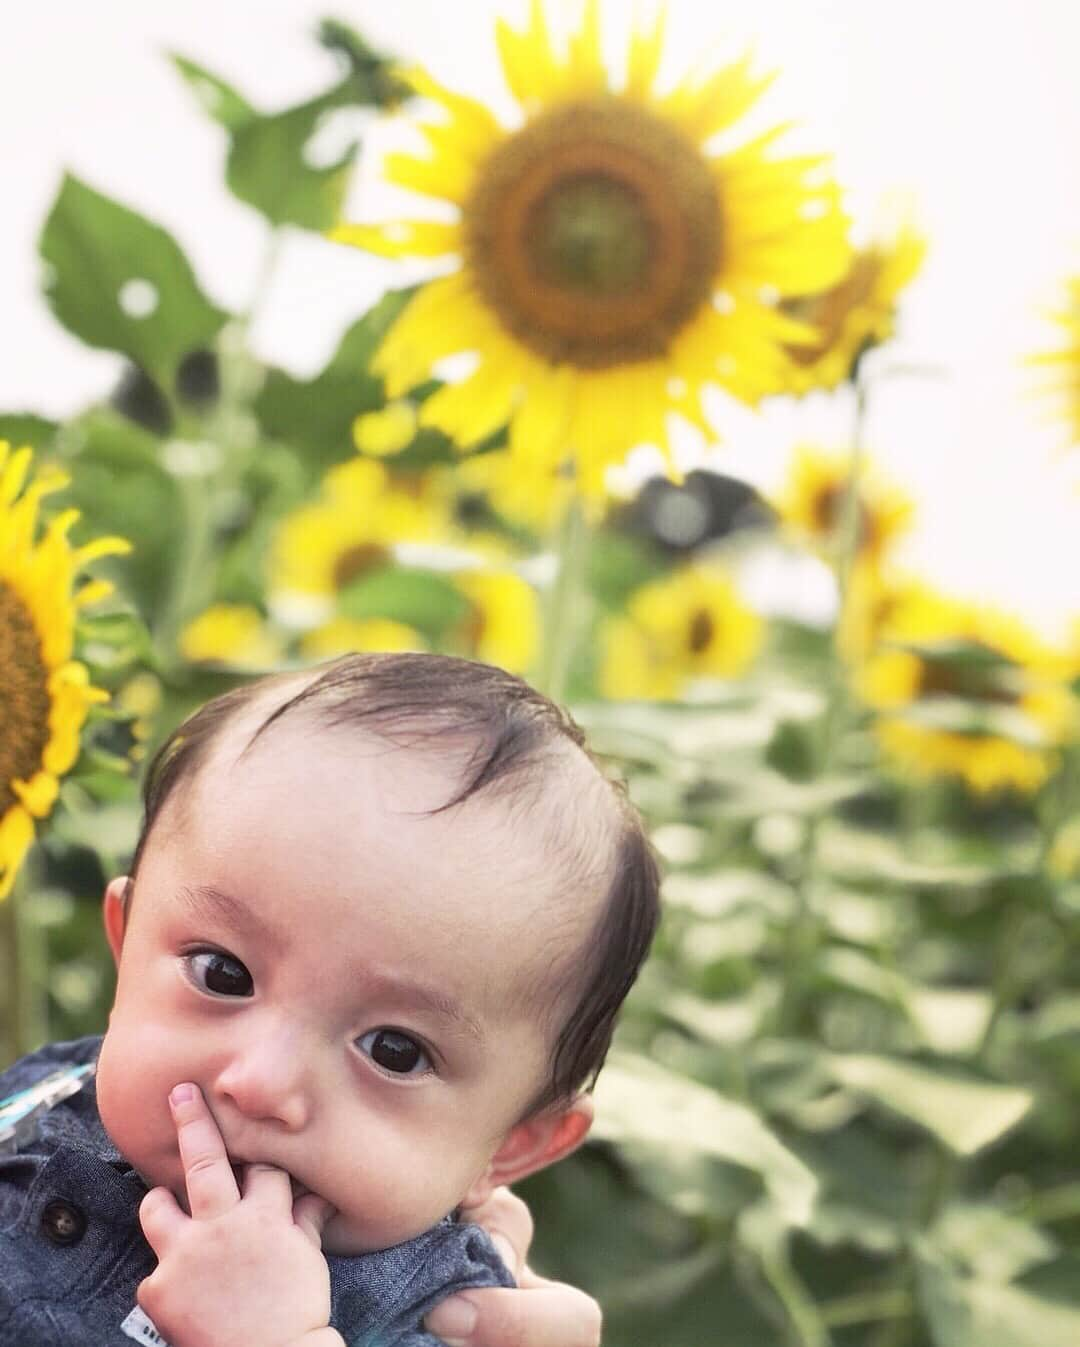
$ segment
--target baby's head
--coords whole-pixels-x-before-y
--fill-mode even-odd
[[[388,1246],[421,1232],[459,1204],[558,1160],[582,1141],[592,1116],[586,1090],[604,1060],[618,1009],[646,955],[658,916],[657,869],[636,813],[590,759],[574,722],[522,681],[489,666],[433,655],[357,655],[315,671],[263,680],[211,702],[178,729],[152,764],[145,788],[146,816],[130,879],[115,879],[106,892],[104,920],[119,971],[116,996],[98,1066],[98,1106],[113,1141],[148,1182],[184,1191],[168,1096],[173,1085],[188,1080],[200,1085],[234,1163],[272,1162],[338,1209],[323,1233],[328,1252],[348,1253]]]

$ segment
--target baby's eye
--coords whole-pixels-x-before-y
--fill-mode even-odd
[[[378,1066],[387,1072],[402,1075],[420,1075],[432,1070],[432,1063],[426,1051],[410,1036],[396,1030],[383,1028],[370,1031],[355,1041],[361,1049]]]
[[[249,972],[240,961],[221,951],[204,950],[185,955],[192,979],[199,988],[215,995],[233,997],[251,997],[254,991],[253,981]]]

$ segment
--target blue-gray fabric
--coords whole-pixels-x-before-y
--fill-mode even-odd
[[[140,1230],[137,1210],[147,1188],[110,1141],[98,1114],[92,1079],[80,1091],[42,1114],[34,1135],[14,1154],[0,1155],[0,1347],[131,1347],[132,1340],[119,1326],[136,1305],[137,1285],[154,1270],[155,1259]],[[439,1347],[439,1340],[422,1330],[421,1318],[445,1296],[471,1288],[514,1285],[485,1232],[451,1217],[404,1244],[352,1258],[329,1256],[333,1324],[350,1347]],[[0,1076],[0,1101],[65,1066],[96,1060],[101,1040],[95,1037],[51,1045],[19,1061]],[[44,1209],[60,1200],[86,1217],[85,1234],[65,1247],[50,1240],[43,1224]]]

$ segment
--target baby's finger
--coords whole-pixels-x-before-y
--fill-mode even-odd
[[[527,1256],[533,1235],[533,1222],[528,1206],[506,1187],[499,1187],[492,1192],[482,1204],[462,1210],[465,1219],[479,1224],[487,1231],[509,1271],[517,1278]]]
[[[221,1135],[198,1087],[188,1082],[176,1086],[170,1094],[170,1103],[177,1134],[191,1217],[198,1220],[213,1219],[239,1203],[240,1195]]]
[[[139,1205],[139,1218],[145,1238],[160,1260],[172,1238],[188,1219],[181,1210],[172,1192],[164,1187],[156,1187],[148,1192]]]
[[[243,1196],[245,1200],[250,1200],[270,1212],[286,1214],[292,1210],[292,1188],[289,1172],[274,1165],[259,1163],[251,1163],[244,1167],[243,1184]]]
[[[335,1210],[331,1203],[318,1195],[309,1193],[298,1199],[293,1208],[293,1221],[305,1234],[316,1248],[321,1248],[322,1231]]]

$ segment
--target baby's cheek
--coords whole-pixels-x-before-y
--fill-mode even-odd
[[[176,1143],[167,1104],[168,1088],[152,1071],[132,1068],[131,1063],[149,1061],[133,1044],[126,1044],[121,1036],[106,1037],[98,1064],[96,1086],[99,1113],[103,1124],[112,1141],[128,1163],[153,1184],[163,1183],[172,1186],[175,1175],[169,1161],[176,1158]]]

